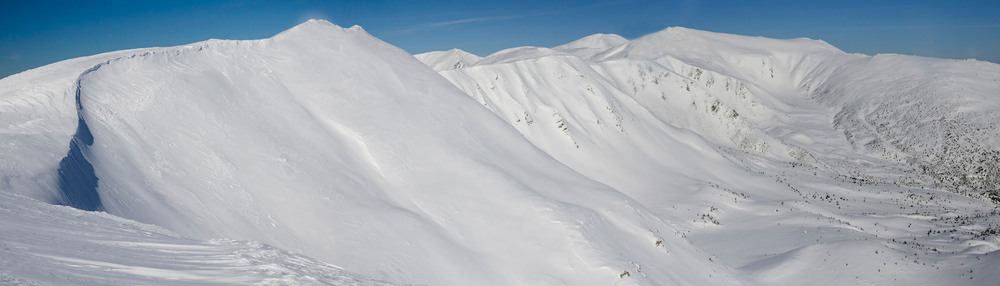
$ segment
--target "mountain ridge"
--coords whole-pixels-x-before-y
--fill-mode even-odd
[[[17,231],[0,239],[1,250],[15,259],[1,261],[0,281],[61,284],[98,283],[202,283],[235,284],[299,283],[390,284],[382,281],[451,285],[566,284],[785,284],[914,283],[988,285],[998,277],[1000,212],[974,191],[988,188],[989,157],[996,136],[987,124],[994,121],[1000,69],[994,65],[888,55],[849,55],[818,41],[765,39],[674,28],[642,41],[598,34],[555,48],[517,47],[482,58],[457,50],[413,56],[355,27],[345,28],[314,19],[267,39],[244,41],[215,40],[174,47],[124,51],[61,62],[0,80],[0,140],[13,147],[0,149],[0,228]],[[77,153],[92,165],[103,213],[59,207],[60,159]],[[939,169],[920,169],[921,160],[947,162]],[[673,45],[663,39],[681,35],[695,44]],[[941,178],[967,178],[952,185],[940,183]],[[108,255],[88,255],[88,249],[105,251]]]

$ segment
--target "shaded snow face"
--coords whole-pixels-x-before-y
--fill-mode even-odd
[[[75,89],[75,100],[79,118],[76,131],[71,140],[67,156],[60,161],[58,171],[58,184],[62,195],[59,203],[80,209],[92,211],[104,210],[97,191],[98,181],[93,166],[83,154],[83,147],[92,145],[94,140],[92,133],[83,118],[81,99],[81,91],[78,79]],[[84,72],[84,74],[91,72],[92,69]]]
[[[69,147],[69,153],[60,161],[58,169],[58,183],[62,196],[59,202],[64,205],[71,206],[79,209],[93,211],[104,210],[97,190],[98,182],[93,165],[87,159],[83,154],[81,145],[88,146],[93,144],[93,138],[85,121],[81,119],[78,124],[78,129],[71,140]]]

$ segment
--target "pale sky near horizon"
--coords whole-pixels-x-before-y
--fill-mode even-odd
[[[667,1],[640,0],[608,1],[45,1],[0,1],[0,77],[66,59],[131,48],[179,45],[211,39],[255,39],[266,38],[311,18],[324,19],[344,27],[359,25],[375,36],[412,53],[458,48],[483,56],[506,48],[529,45],[551,47],[596,33],[615,33],[631,39],[673,26],[679,26],[716,32],[777,38],[805,37],[823,40],[847,52],[871,54],[894,53],[957,59],[972,58],[1000,63],[1000,1],[911,1],[899,0],[877,1],[703,1],[689,0]]]

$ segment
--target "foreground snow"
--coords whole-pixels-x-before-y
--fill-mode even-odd
[[[351,285],[388,285],[296,253],[292,253],[257,242],[220,239],[205,241],[190,239],[162,228],[102,213],[83,211],[68,207],[50,205],[28,198],[0,191],[0,284],[29,285],[96,285],[119,284],[194,285],[236,285],[259,284],[277,285],[300,284]]]

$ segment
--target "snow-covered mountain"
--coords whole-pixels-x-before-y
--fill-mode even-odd
[[[88,59],[92,65],[79,68],[72,61],[4,79],[11,86],[29,85],[32,77],[55,77],[45,73],[76,73],[75,81],[60,75],[54,92],[9,92],[3,102],[15,110],[31,110],[32,101],[48,100],[77,108],[36,114],[25,112],[6,131],[47,117],[57,128],[41,137],[62,137],[64,158],[45,162],[58,183],[30,185],[30,178],[13,178],[4,188],[44,202],[69,204],[160,227],[196,241],[223,239],[261,242],[292,253],[300,253],[363,275],[396,282],[443,285],[576,284],[610,284],[623,280],[651,284],[734,284],[744,280],[729,267],[689,244],[678,229],[629,197],[566,167],[523,138],[518,132],[412,56],[369,35],[359,27],[344,29],[323,21],[310,21],[268,39],[255,41],[209,41],[180,47],[151,49]],[[36,153],[53,152],[41,147],[14,148],[5,159],[13,169],[28,170]],[[96,258],[92,265],[122,263]],[[11,273],[15,277],[33,277],[37,273]]]
[[[824,42],[806,39],[781,40],[713,33],[682,28],[671,28],[627,42],[608,35],[596,35],[554,48],[520,47],[497,52],[470,66],[438,72],[517,129],[534,144],[573,169],[630,195],[665,220],[677,222],[692,242],[762,284],[816,284],[817,279],[831,285],[866,283],[990,284],[991,279],[972,273],[996,274],[998,253],[996,193],[998,133],[991,123],[997,121],[1000,84],[1000,66],[986,62],[945,60],[896,55],[870,56],[844,53]]]
[[[442,70],[463,68],[463,67],[477,63],[482,58],[476,55],[457,49],[454,49],[446,51],[438,51],[425,53],[416,55],[417,58],[426,63],[430,63],[431,68],[438,71]]]
[[[847,54],[823,42],[808,39],[778,40],[672,28],[634,40],[601,33],[553,48],[525,47],[508,49],[483,58],[456,49],[413,56],[368,34],[359,27],[343,28],[314,19],[268,39],[249,41],[212,40],[183,46],[122,51],[69,60],[0,79],[0,211],[0,282],[7,284],[247,284],[618,285],[773,285],[912,284],[991,285],[1000,278],[1000,212],[995,205],[998,139],[996,127],[1000,65],[903,56]]]
[[[574,55],[583,59],[590,59],[596,55],[625,44],[629,41],[628,40],[618,35],[612,34],[594,34],[566,44],[555,47],[552,49],[556,50]]]

